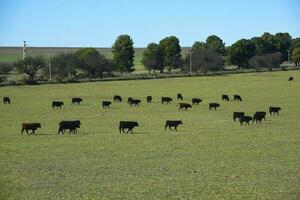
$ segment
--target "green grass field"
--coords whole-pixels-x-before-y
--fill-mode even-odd
[[[10,96],[12,100],[12,105],[0,105],[0,199],[174,199],[300,199],[300,92],[299,71],[289,71],[287,72],[257,73],[216,77],[179,78],[152,80],[45,85],[37,86],[6,87],[0,88],[1,97]],[[232,120],[232,111],[245,111],[249,116],[258,110],[267,110],[271,105],[283,107],[279,116],[267,116],[267,120],[260,125],[242,126]],[[160,96],[175,97],[178,92],[182,93],[186,102],[195,97],[203,98],[203,103],[187,111],[178,111],[176,99],[171,105],[160,105]],[[144,100],[139,108],[131,107],[125,102],[112,104],[111,109],[103,110],[100,105],[102,100],[110,100],[114,94],[119,94],[125,99],[130,96]],[[77,135],[57,135],[59,120],[81,119],[82,126]],[[137,120],[141,126],[134,130],[134,134],[118,134],[118,124],[119,120]],[[41,122],[42,127],[36,136],[20,135],[21,122]],[[183,125],[178,128],[178,132],[165,131],[163,127],[166,119],[183,119]],[[232,102],[221,102],[221,94],[240,94],[244,99],[243,103]],[[66,103],[62,110],[51,110],[51,100],[62,100]],[[79,106],[70,106],[71,97],[81,96],[85,101]],[[208,111],[208,102],[219,102],[222,107],[216,111]],[[146,95],[152,95],[155,103],[149,104],[145,103]],[[296,77],[294,82],[286,81],[290,75]]]

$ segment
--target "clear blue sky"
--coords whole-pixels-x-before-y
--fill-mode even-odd
[[[119,34],[129,34],[133,39],[136,47],[142,47],[151,42],[157,42],[166,36],[174,35],[179,38],[182,46],[191,46],[195,40],[204,40],[208,36],[212,34],[220,36],[228,46],[240,38],[249,38],[260,35],[264,32],[274,33],[279,32],[288,32],[294,37],[300,37],[300,0],[0,0],[0,46],[20,46],[23,40],[27,41],[29,46],[55,46],[84,47],[88,46],[95,47],[110,47]]]

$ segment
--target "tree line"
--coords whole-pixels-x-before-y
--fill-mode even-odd
[[[174,36],[165,37],[158,43],[149,43],[143,53],[142,63],[149,72],[154,71],[164,72],[164,70],[170,71],[174,69],[184,71],[191,70],[195,72],[201,71],[202,72],[222,70],[225,65],[235,65],[241,68],[271,68],[278,67],[283,62],[288,60],[294,62],[296,66],[300,66],[300,38],[292,38],[289,33],[275,33],[277,34],[264,33],[263,35],[249,39],[241,39],[237,41],[230,46],[226,46],[222,39],[215,35],[208,36],[205,41],[196,41],[192,46],[187,53],[183,54],[179,39]],[[75,52],[59,54],[51,58],[51,73],[47,61],[43,56],[29,56],[14,63],[0,63],[0,74],[7,74],[15,68],[17,72],[25,74],[28,81],[32,81],[36,80],[37,73],[40,72],[42,78],[47,77],[51,74],[54,79],[62,80],[63,79],[72,79],[101,77],[105,74],[109,74],[113,72],[129,73],[134,71],[134,43],[132,39],[129,35],[119,35],[112,47],[112,59],[107,58],[101,54],[94,48],[82,48]]]

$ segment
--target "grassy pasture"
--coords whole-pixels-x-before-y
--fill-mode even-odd
[[[287,72],[257,73],[216,77],[179,78],[152,80],[45,85],[37,86],[6,87],[0,88],[0,97],[11,96],[12,105],[0,105],[0,199],[181,199],[300,199],[300,92],[299,71],[289,71]],[[259,110],[266,110],[271,105],[283,107],[279,116],[267,116],[267,121],[260,125],[242,126],[232,120],[232,111],[244,111],[250,115]],[[186,102],[195,97],[203,98],[203,103],[187,111],[178,111],[176,99],[171,105],[160,105],[160,96],[170,96],[175,99],[177,93],[182,93]],[[102,100],[110,100],[114,94],[119,94],[125,99],[130,96],[144,100],[139,108],[131,107],[126,103],[113,103],[111,109],[103,110],[100,106]],[[76,135],[57,135],[58,121],[80,119],[83,126]],[[36,136],[19,135],[21,122],[42,122],[42,127]],[[134,130],[135,134],[119,134],[117,130],[119,120],[137,120],[141,126]],[[178,127],[178,132],[164,131],[163,126],[166,119],[183,119],[183,126]],[[243,103],[221,101],[221,94],[240,94],[244,99]],[[66,103],[62,110],[53,110],[50,106],[52,100],[62,100]],[[70,106],[71,97],[80,96],[85,100],[81,106]],[[222,107],[216,111],[208,111],[208,102],[219,102]],[[155,101],[151,104],[144,103],[146,95],[152,95]],[[296,78],[292,84],[286,80],[292,75]]]

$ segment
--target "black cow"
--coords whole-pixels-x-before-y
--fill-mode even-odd
[[[22,133],[23,135],[24,129],[28,135],[29,134],[28,131],[29,130],[33,131],[32,132],[31,134],[35,134],[35,131],[39,128],[41,128],[41,124],[39,123],[22,123],[21,135]]]
[[[212,110],[213,107],[215,111],[216,110],[218,106],[219,108],[220,106],[220,104],[218,103],[209,103],[209,110]]]
[[[141,100],[137,99],[132,99],[130,103],[131,107],[133,105],[138,106],[141,102]]]
[[[63,105],[65,104],[61,101],[52,101],[52,108],[54,109],[55,106],[58,110],[59,107],[61,110],[62,105]]]
[[[65,130],[69,130],[69,134],[71,134],[72,131],[75,134],[77,132],[77,128],[80,128],[81,122],[78,120],[74,120],[76,121],[61,121],[59,124],[58,135],[61,131],[62,134],[64,134]]]
[[[6,104],[10,104],[11,102],[10,98],[8,97],[3,97],[3,103]]]
[[[172,98],[168,97],[163,97],[161,98],[161,102],[163,105],[165,101],[167,104],[170,104],[172,100]]]
[[[132,97],[128,97],[127,103],[130,104],[133,99]]]
[[[147,103],[151,103],[152,101],[152,96],[147,96],[146,100],[147,98]]]
[[[254,119],[250,116],[242,116],[240,119],[240,123],[242,126],[244,122],[249,125],[250,125],[249,122]]]
[[[178,93],[177,96],[177,100],[183,100],[183,98],[182,94]]]
[[[122,102],[122,97],[118,95],[114,95],[113,102]]]
[[[167,120],[165,124],[165,130],[166,130],[168,126],[170,130],[173,131],[175,130],[177,131],[177,127],[181,124],[183,124],[181,120]],[[174,127],[174,129],[172,130],[171,127]]]
[[[242,101],[242,97],[239,95],[234,95],[234,101]]]
[[[103,109],[108,108],[110,108],[111,102],[112,101],[102,101],[102,105]]]
[[[193,98],[192,101],[192,105],[200,105],[198,104],[202,102],[202,99],[197,98]]]
[[[282,109],[279,107],[269,107],[269,111],[270,115],[277,113],[277,115],[279,115],[279,111]]]
[[[222,101],[229,101],[229,99],[228,95],[224,95],[223,93],[222,97]]]
[[[246,114],[243,112],[233,112],[233,119],[235,122],[238,117],[239,120],[240,122],[240,119]]]
[[[256,124],[257,122],[261,123],[263,119],[266,120],[265,118],[266,114],[266,112],[262,111],[258,111],[254,113],[253,118],[253,122],[252,122],[253,124],[255,120]]]
[[[78,105],[83,101],[82,98],[72,98],[71,106],[72,105],[74,104],[75,106],[77,104]]]
[[[128,129],[127,133],[129,133],[130,130],[132,134],[134,132],[132,131],[134,127],[138,127],[139,126],[138,122],[130,121],[120,121],[119,124],[119,131],[121,134],[121,130],[124,134],[126,132],[123,130]]]
[[[294,77],[290,77],[289,80],[289,81],[293,81],[294,79]]]
[[[189,110],[187,109],[192,108],[192,105],[191,105],[187,103],[179,103],[178,106],[179,106],[179,110]]]

